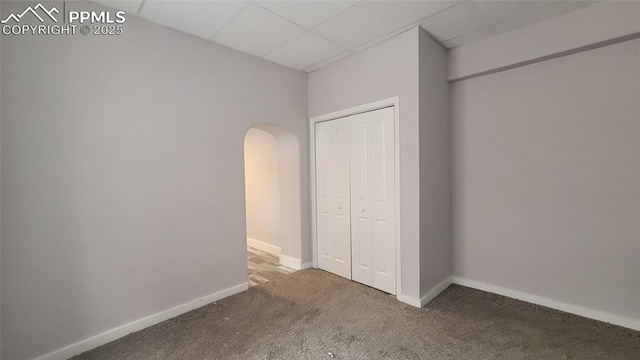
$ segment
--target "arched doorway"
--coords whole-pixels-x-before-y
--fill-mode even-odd
[[[299,144],[297,137],[292,131],[273,124],[254,124],[247,130],[244,140],[245,182],[246,215],[249,283],[253,286],[261,284],[280,276],[284,276],[301,268],[301,226],[300,203],[300,167]]]

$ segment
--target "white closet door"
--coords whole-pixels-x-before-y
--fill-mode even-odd
[[[349,187],[349,131],[347,119],[340,119],[316,124],[316,166],[317,216],[318,264],[320,268],[347,278],[351,278],[350,204]]]
[[[351,152],[350,160],[351,188],[351,224],[352,270],[352,279],[366,285],[373,286],[373,254],[371,196],[372,189],[371,178],[371,130],[370,113],[364,113],[349,117],[351,132],[350,144]]]
[[[325,270],[379,289],[392,294],[396,294],[395,183],[395,139],[394,110],[392,107],[316,124],[316,181],[318,266]]]
[[[396,294],[395,219],[395,180],[394,107],[374,111],[370,113],[371,119],[371,192],[372,244],[373,254],[372,267],[373,273],[372,286],[376,288],[392,294]]]

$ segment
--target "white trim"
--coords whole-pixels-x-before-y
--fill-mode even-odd
[[[213,302],[246,290],[249,288],[248,283],[245,282],[240,284],[206,296],[190,302],[176,306],[160,312],[118,327],[69,345],[39,357],[34,360],[64,360],[100,346],[132,333],[154,325],[161,322],[198,308]]]
[[[418,298],[402,294],[398,294],[395,298],[399,301],[418,308],[421,308],[421,300]]]
[[[310,170],[311,212],[312,242],[312,267],[318,268],[316,214],[315,147],[315,123],[332,120],[347,116],[393,106],[394,107],[395,145],[395,209],[396,231],[396,298],[400,301],[411,304],[415,306],[419,306],[419,299],[415,299],[402,295],[401,283],[401,229],[400,222],[401,216],[400,203],[400,171],[401,167],[400,158],[400,111],[399,96],[357,106],[342,110],[322,115],[311,117],[309,129],[310,133],[309,141],[310,147]]]
[[[434,287],[419,299],[414,297],[408,296],[403,294],[399,294],[396,299],[400,301],[415,307],[421,308],[423,307],[434,299],[441,293],[449,287],[452,283],[452,279],[453,278],[449,277]]]
[[[273,255],[278,256],[281,254],[281,248],[277,246],[264,242],[251,238],[247,237],[247,245],[258,249]]]
[[[315,158],[315,122],[312,117],[310,119],[309,129],[310,133],[309,141],[310,151],[309,150],[310,157],[309,161],[310,167],[310,184],[311,206],[311,228],[312,250],[312,262],[313,268],[318,268],[317,241],[316,232],[317,234],[316,218],[317,214],[316,209],[316,174],[315,167],[316,169]]]
[[[450,277],[449,277],[431,289],[427,294],[423,295],[420,299],[420,307],[423,307],[434,299],[441,293],[449,287],[453,282],[452,278]]]
[[[308,269],[313,267],[313,263],[312,262],[308,262],[303,264],[302,265],[302,269]]]
[[[279,257],[279,261],[280,265],[291,268],[297,270],[301,270],[302,268],[302,260],[297,258],[291,257],[280,253]]]
[[[396,295],[402,292],[401,283],[402,266],[401,257],[401,206],[400,166],[400,117],[399,96],[388,100],[393,101],[394,111],[394,115],[395,151],[395,195],[395,230],[396,244],[395,248],[396,252]]]
[[[464,286],[492,293],[539,305],[577,315],[608,323],[640,331],[640,319],[635,319],[609,313],[551,299],[544,297],[523,292],[464,278],[453,276],[453,283]]]
[[[361,113],[368,112],[392,106],[395,106],[398,102],[398,96],[390,98],[345,109],[322,115],[311,117],[310,121],[313,126],[315,123],[327,121],[345,117],[356,114]]]

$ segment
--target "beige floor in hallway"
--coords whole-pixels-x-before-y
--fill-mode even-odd
[[[254,286],[266,283],[274,279],[285,276],[294,272],[294,269],[280,265],[278,258],[274,255],[268,253],[253,247],[247,247],[248,253],[247,257],[248,259],[249,281],[250,286]]]

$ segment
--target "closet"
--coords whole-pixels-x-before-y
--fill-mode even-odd
[[[381,109],[315,124],[316,208],[316,219],[318,267],[344,277],[373,287],[392,294],[396,294],[395,151],[395,138],[394,107]]]

